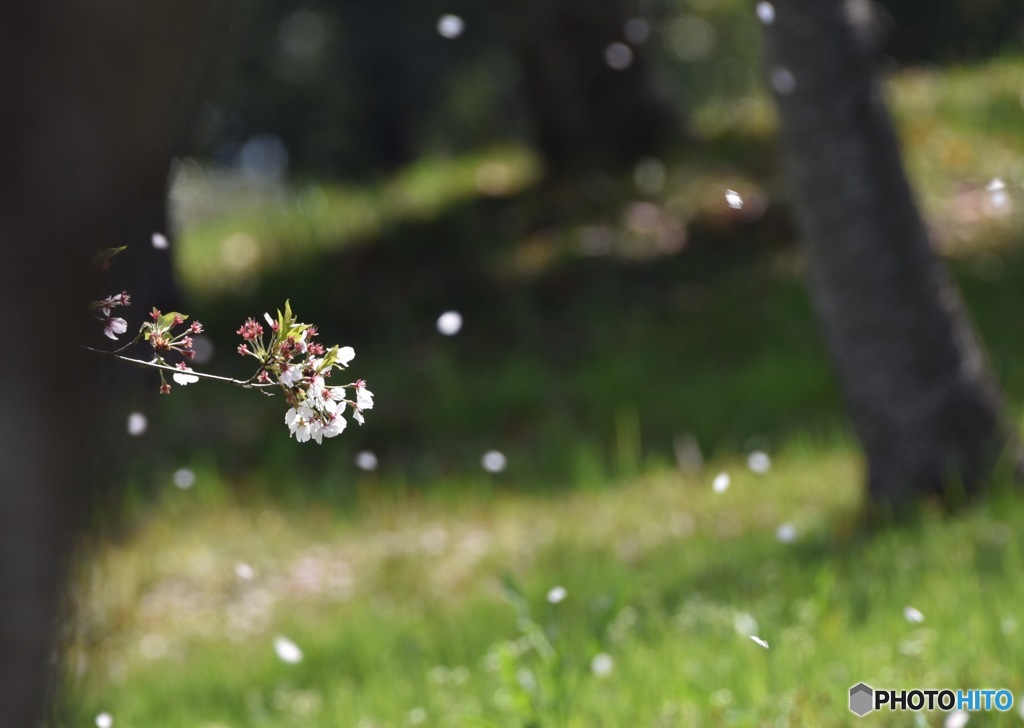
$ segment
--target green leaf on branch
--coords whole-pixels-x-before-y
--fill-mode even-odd
[[[107,248],[99,251],[95,254],[93,262],[96,267],[103,268],[108,267],[110,261],[113,257],[122,252],[127,248],[126,244],[125,246]]]
[[[322,372],[331,368],[337,362],[339,348],[338,346],[334,346],[327,350],[323,358],[320,366],[318,372]]]
[[[158,325],[161,330],[169,330],[174,324],[175,319],[180,317],[182,321],[189,319],[187,315],[172,311],[161,315],[158,321]]]

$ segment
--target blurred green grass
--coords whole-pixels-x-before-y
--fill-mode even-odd
[[[164,492],[145,527],[118,543],[105,545],[83,574],[77,635],[67,660],[77,674],[66,698],[70,724],[85,725],[100,711],[110,711],[119,725],[197,726],[623,725],[856,725],[846,706],[848,686],[1005,687],[1021,695],[1024,636],[1019,628],[1024,507],[1014,495],[998,491],[991,501],[958,519],[925,513],[910,526],[867,532],[856,523],[860,467],[853,451],[804,442],[779,453],[770,472],[756,476],[734,459],[714,463],[733,476],[730,489],[716,495],[707,476],[648,475],[603,490],[544,496],[476,492],[390,497],[366,478],[356,518],[340,519],[322,504],[283,510],[271,501],[238,504],[215,473],[201,471],[193,491]],[[275,658],[273,640],[279,633],[299,644],[305,659],[295,666]],[[553,650],[546,660],[526,636],[539,628]],[[596,676],[590,664],[599,653],[612,657],[611,675]],[[1016,714],[985,717],[985,725],[1018,725]],[[872,715],[879,725],[907,725],[907,716]],[[545,595],[557,585],[568,591],[564,602],[551,605]],[[782,543],[775,533],[783,523],[794,527],[795,541]],[[922,624],[905,620],[907,605],[925,614]],[[240,561],[253,568],[253,579],[235,576]],[[753,633],[769,642],[767,652],[748,638]],[[530,611],[516,613],[509,596]]]
[[[514,194],[535,181],[538,174],[537,160],[522,148],[506,148],[453,158],[432,157],[419,160],[388,180],[375,185],[351,186],[311,183],[284,188],[242,178],[226,178],[191,164],[179,165],[173,199],[179,215],[188,218],[175,259],[187,288],[195,292],[236,291],[250,285],[253,279],[283,263],[294,265],[310,262],[316,254],[384,234],[388,229],[408,220],[429,219],[447,207],[482,194],[499,197]]]
[[[280,402],[200,386],[150,405],[151,433],[124,445],[131,499],[119,537],[98,544],[79,574],[64,706],[70,724],[87,724],[103,709],[122,725],[196,726],[475,725],[855,725],[844,701],[850,684],[1023,689],[1019,578],[1024,507],[1002,492],[957,518],[926,511],[912,525],[868,532],[859,524],[861,470],[803,284],[801,260],[779,208],[786,196],[774,170],[770,116],[761,98],[699,109],[703,142],[686,157],[662,160],[635,180],[594,179],[577,188],[537,186],[535,161],[521,151],[428,161],[371,191],[307,188],[272,208],[265,197],[247,207],[217,209],[184,235],[178,259],[193,309],[211,331],[225,331],[290,297],[301,317],[320,323],[325,339],[356,346],[355,374],[368,378],[378,400],[366,425],[319,449],[286,441]],[[1017,419],[1024,391],[1024,341],[1018,321],[1024,269],[1018,238],[1024,145],[1018,82],[1024,61],[1008,57],[978,67],[900,73],[889,88],[918,197],[956,274]],[[679,436],[694,436],[709,463],[699,475],[675,471],[673,445]],[[285,665],[272,652],[276,634],[289,635],[306,653],[301,665]],[[437,314],[455,308],[466,318],[460,335],[446,339],[433,330]],[[741,458],[754,447],[768,450],[775,465],[764,477],[747,472]],[[509,468],[498,476],[482,472],[479,455],[493,447],[509,455]],[[1006,180],[1010,205],[994,208],[984,185],[995,176]],[[172,489],[169,473],[185,464],[199,475],[192,491]],[[351,462],[362,448],[378,453],[379,471],[362,473]],[[744,194],[746,212],[729,211],[721,198],[726,186]],[[598,653],[611,655],[615,669],[602,680],[589,667]],[[732,473],[733,487],[716,496],[709,482],[719,469]],[[499,167],[507,171],[504,192],[479,183]],[[565,585],[569,597],[556,607],[544,599],[552,586]],[[539,625],[555,650],[545,658],[530,625]],[[748,639],[752,618],[771,647],[766,652]],[[992,725],[1019,724],[1017,713],[976,719]],[[792,523],[797,542],[779,543],[776,528]],[[903,619],[908,604],[926,614],[921,625]],[[252,581],[234,575],[239,561],[255,568]],[[234,374],[229,356],[219,356],[212,369]],[[230,262],[231,251],[249,250],[246,267]],[[908,721],[879,715],[879,725],[905,725]],[[252,241],[223,246],[237,232]]]

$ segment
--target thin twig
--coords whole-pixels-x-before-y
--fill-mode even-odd
[[[191,370],[186,370],[166,365],[153,361],[148,362],[143,360],[136,359],[112,352],[81,345],[84,350],[117,359],[136,366],[172,372],[230,384],[247,389],[261,389],[279,386],[274,382],[261,383],[252,381],[252,379],[242,380]]]

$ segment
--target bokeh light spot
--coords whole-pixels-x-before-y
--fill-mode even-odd
[[[456,311],[446,311],[439,316],[436,323],[437,331],[443,335],[448,336],[456,335],[461,330],[463,323],[463,319],[460,313]]]
[[[127,430],[128,434],[134,437],[140,436],[146,432],[148,425],[148,421],[145,415],[139,412],[133,412],[128,415],[127,422]]]
[[[615,70],[624,70],[633,64],[633,50],[627,45],[620,42],[616,42],[607,46],[605,50],[605,61],[608,66]]]
[[[355,458],[355,463],[358,468],[365,471],[372,471],[377,469],[378,465],[378,460],[375,454],[372,451],[366,450],[358,453]]]
[[[173,473],[173,481],[175,486],[181,489],[190,489],[195,483],[196,478],[194,473],[191,469],[185,468],[180,468]]]
[[[498,473],[503,471],[507,465],[507,459],[504,454],[496,450],[491,450],[484,454],[481,461],[483,469],[491,473]]]
[[[449,39],[455,39],[462,35],[465,28],[465,24],[462,18],[456,15],[450,14],[445,14],[437,21],[437,32],[443,37]]]

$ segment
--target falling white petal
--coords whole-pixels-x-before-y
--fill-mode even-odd
[[[757,16],[762,23],[766,25],[770,25],[774,22],[775,16],[775,11],[774,7],[770,2],[762,1],[757,4],[756,9]]]
[[[481,463],[484,469],[491,473],[498,473],[503,471],[507,465],[507,459],[504,454],[496,450],[492,450],[485,453],[482,458]]]
[[[450,14],[446,14],[438,20],[436,29],[441,36],[448,39],[454,39],[460,36],[464,32],[465,24],[462,18],[456,15]]]
[[[251,581],[255,576],[255,569],[247,563],[243,562],[238,562],[235,566],[235,573],[238,578],[244,581]]]
[[[605,63],[611,68],[615,70],[624,70],[632,65],[634,56],[631,48],[627,45],[620,42],[616,42],[607,46],[604,53]]]
[[[185,468],[180,468],[174,472],[172,477],[174,485],[181,489],[189,489],[194,485],[196,478],[194,473],[191,469]]]
[[[283,636],[276,636],[274,642],[274,647],[277,655],[284,663],[295,664],[301,662],[303,658],[303,654],[300,648],[291,640]]]
[[[731,189],[727,189],[725,193],[725,200],[729,207],[735,209],[742,209],[743,205],[743,199],[739,193]]]
[[[96,728],[112,728],[114,722],[112,716],[106,712],[102,712],[96,716],[95,721]]]
[[[560,604],[567,596],[567,590],[562,586],[554,586],[547,594],[547,601],[552,604]]]
[[[719,494],[724,493],[730,487],[731,479],[728,473],[722,472],[715,477],[712,484],[713,491]]]
[[[772,88],[779,94],[786,95],[793,92],[796,87],[796,81],[791,71],[782,66],[778,66],[770,70],[769,79]]]
[[[741,635],[749,635],[758,631],[758,624],[755,618],[747,612],[736,612],[733,617],[733,626],[737,633]]]
[[[908,622],[915,623],[922,623],[925,619],[924,615],[917,609],[911,606],[904,606],[903,613],[904,617]]]
[[[767,641],[759,637],[754,635],[750,635],[750,639],[765,649],[769,649],[769,645]]]
[[[783,543],[791,543],[796,540],[797,534],[796,528],[791,523],[784,523],[779,525],[776,531],[776,536],[777,540]]]
[[[377,469],[378,465],[378,460],[376,456],[372,451],[366,450],[358,453],[355,458],[355,463],[357,467],[365,471],[372,471]]]
[[[1009,204],[1010,200],[1004,181],[1000,178],[994,178],[985,186],[989,194],[989,200],[993,208],[999,209],[1004,208]]]
[[[608,653],[599,653],[591,660],[591,670],[594,675],[600,678],[608,677],[612,672],[614,668],[614,660]]]
[[[970,719],[970,714],[966,711],[957,709],[948,714],[944,723],[944,728],[962,728],[967,725]]]
[[[759,474],[767,473],[771,467],[771,460],[767,453],[760,451],[754,451],[748,455],[747,462],[748,468],[753,472]]]
[[[146,416],[139,412],[131,412],[127,419],[127,431],[129,435],[137,437],[145,433],[148,423]]]
[[[436,323],[436,327],[439,333],[446,336],[452,336],[456,334],[461,330],[463,323],[463,319],[460,313],[456,311],[446,311],[439,316]]]
[[[1004,190],[998,190],[991,193],[990,198],[991,205],[995,208],[1003,208],[1007,206],[1010,201],[1008,193]]]

